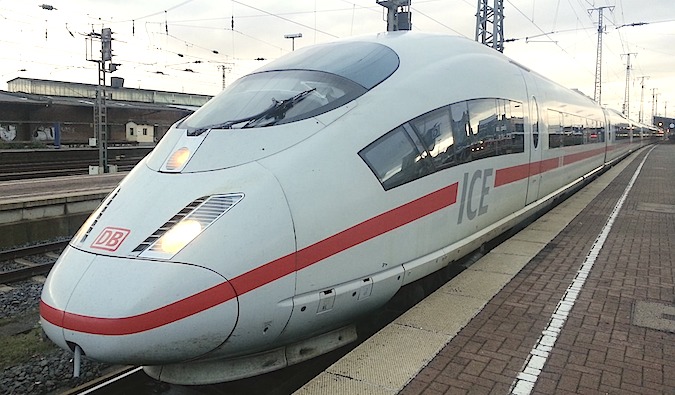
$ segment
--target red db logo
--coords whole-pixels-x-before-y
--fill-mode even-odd
[[[99,235],[90,247],[109,251],[116,251],[131,231],[128,229],[112,227],[106,227]]]

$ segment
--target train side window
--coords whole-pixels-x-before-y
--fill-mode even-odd
[[[595,121],[594,121],[590,119],[584,119],[585,123],[584,124],[584,128],[583,132],[584,138],[584,143],[593,143],[597,142],[597,133],[595,133]]]
[[[453,104],[450,106],[451,122],[455,145],[455,159],[458,165],[471,160],[471,147],[473,140],[473,134],[470,130],[468,105],[466,101]]]
[[[586,143],[585,139],[586,121],[584,118],[577,116],[572,117],[574,121],[575,143],[577,145],[582,145]]]
[[[450,105],[451,121],[455,142],[455,160],[456,164],[489,157],[524,152],[524,123],[522,103],[505,99],[489,99],[476,99]]]
[[[626,122],[622,122],[616,125],[616,140],[625,140],[630,138],[630,126],[627,121]]]
[[[470,130],[473,135],[473,140],[471,146],[471,155],[473,160],[480,159],[497,155],[497,141],[495,137],[497,133],[497,127],[498,119],[496,109],[496,99],[479,99],[477,100],[470,100],[468,104],[470,120]]]
[[[396,187],[431,173],[433,169],[424,153],[420,153],[412,140],[403,127],[399,126],[369,145],[358,153],[367,164],[386,190]]]
[[[452,131],[449,107],[446,106],[433,111],[419,117],[410,122],[432,159],[435,167],[439,169],[456,165],[454,145],[454,137]]]
[[[579,145],[583,144],[582,119],[577,116],[563,113],[563,124],[564,138],[563,145],[566,146]]]
[[[598,137],[598,142],[605,142],[606,138],[605,133],[605,125],[604,121],[596,121],[596,133]]]
[[[514,101],[510,101],[510,118],[508,118],[507,127],[507,136],[510,143],[506,153],[522,153],[525,151],[524,136],[524,122],[523,107],[522,103]]]
[[[595,120],[590,119],[586,119],[586,124],[585,137],[587,143],[593,143],[604,142],[604,135],[603,131],[602,122]]]
[[[557,148],[563,146],[562,113],[552,110],[548,110],[548,128],[549,144],[549,148]]]

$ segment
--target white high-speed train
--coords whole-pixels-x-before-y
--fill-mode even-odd
[[[592,174],[645,143],[647,129],[601,107],[579,93],[561,87],[491,49],[461,37],[399,32],[347,39],[295,51],[242,78],[189,117],[176,123],[153,151],[120,184],[82,226],[47,278],[40,304],[42,326],[50,339],[60,346],[103,362],[144,365],[149,376],[168,382],[190,384],[221,382],[255,375],[303,361],[355,340],[354,320],[386,303],[401,287],[441,269],[527,217]]]

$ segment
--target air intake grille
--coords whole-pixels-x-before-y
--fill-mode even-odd
[[[244,194],[239,193],[237,194],[215,195],[199,198],[189,204],[136,247],[132,252],[141,254],[144,251],[159,251],[157,241],[168,231],[175,225],[184,220],[194,220],[200,223],[202,231],[209,226],[228,211],[241,200],[243,199]]]
[[[94,212],[84,224],[80,230],[73,239],[74,244],[78,244],[83,243],[87,238],[97,223],[101,216],[106,210],[114,198],[116,197],[120,190],[120,187],[118,187],[110,193],[104,200],[99,207],[96,212]]]

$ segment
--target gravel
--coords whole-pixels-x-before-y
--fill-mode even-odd
[[[32,280],[28,280],[11,284],[12,289],[5,292],[0,292],[0,318],[12,317],[24,312],[38,307],[43,284]]]
[[[10,260],[12,261],[5,261],[0,263],[0,272],[4,272],[23,268],[25,266],[15,262],[16,261]]]
[[[55,394],[89,381],[103,374],[110,366],[92,361],[82,357],[81,362],[81,378],[73,378],[73,352],[62,350],[54,346],[39,354],[33,355],[25,362],[16,364],[5,368],[0,377],[0,394]],[[29,316],[28,328],[34,328],[38,323],[37,309],[43,284],[32,280],[28,280],[11,284],[12,289],[0,293],[0,319],[11,320],[22,315]],[[4,344],[9,344],[9,337],[14,335],[11,324],[0,326],[0,352],[3,352]]]
[[[102,375],[109,366],[82,358],[81,363],[81,378],[72,378],[73,370],[72,353],[59,349],[43,355],[35,355],[28,362],[5,368],[0,379],[0,393],[5,394],[56,394],[75,387]]]

